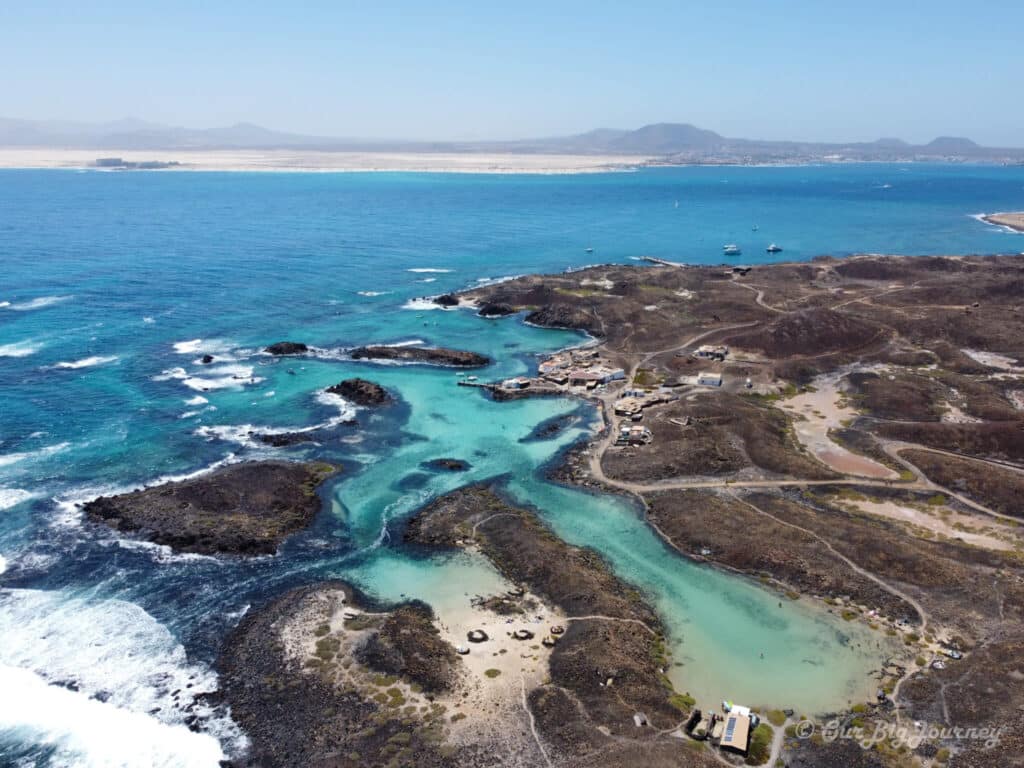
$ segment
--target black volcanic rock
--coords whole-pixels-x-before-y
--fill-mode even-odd
[[[351,352],[351,357],[355,360],[388,360],[406,362],[418,362],[436,365],[469,368],[474,367],[484,367],[491,362],[488,357],[472,352],[442,348],[432,348],[416,346],[406,346],[398,347],[377,345],[358,347]]]
[[[308,346],[304,343],[288,341],[280,341],[266,347],[265,352],[277,356],[298,355],[308,352]]]
[[[110,497],[100,497],[84,505],[84,511],[91,520],[104,523],[119,531],[135,533],[152,542],[169,546],[177,551],[207,554],[228,553],[249,555],[272,554],[287,536],[305,528],[322,506],[315,489],[338,468],[324,463],[297,463],[278,461],[262,461],[230,465],[198,477]]]
[[[288,432],[284,433],[254,433],[255,439],[264,444],[274,447],[286,447],[299,444],[316,442],[312,432]]]
[[[433,299],[434,303],[443,307],[456,307],[460,303],[458,298],[451,294],[444,294]]]
[[[456,472],[462,472],[471,469],[471,464],[463,460],[450,458],[438,458],[422,462],[420,466],[427,469],[436,470],[442,470]]]
[[[563,328],[594,331],[593,327],[596,323],[595,318],[590,314],[581,308],[566,304],[558,304],[545,306],[530,313],[525,319],[529,323],[548,328]]]
[[[364,406],[376,406],[383,405],[393,402],[393,398],[386,389],[374,382],[359,378],[353,378],[342,381],[326,389],[328,393],[338,395],[357,405]]]
[[[479,307],[478,314],[482,317],[502,317],[515,314],[516,310],[511,305],[495,302],[486,302]]]
[[[214,361],[214,357],[209,354],[205,354],[200,358],[200,362],[206,366]]]

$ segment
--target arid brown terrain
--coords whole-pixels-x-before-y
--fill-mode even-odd
[[[850,740],[794,739],[792,722],[777,758],[780,765],[999,766],[1024,764],[1019,733],[1024,726],[1024,478],[1024,262],[1016,257],[857,257],[759,267],[603,266],[557,275],[524,277],[470,291],[463,298],[543,326],[580,329],[598,338],[603,355],[626,370],[626,381],[577,390],[603,406],[607,430],[571,453],[553,475],[564,480],[634,495],[646,506],[648,521],[680,554],[761,578],[795,598],[818,600],[846,619],[903,639],[907,657],[882,678],[886,702],[867,702],[839,718],[844,725],[874,730],[875,725],[918,728],[926,736],[909,742],[882,740],[863,749]],[[661,394],[641,415],[649,440],[623,443],[614,438],[630,420],[616,414],[616,404],[625,389]],[[1001,737],[987,743],[939,730],[953,727],[997,730]],[[728,345],[724,360],[697,357],[699,345]],[[721,374],[721,386],[701,386],[698,372]]]

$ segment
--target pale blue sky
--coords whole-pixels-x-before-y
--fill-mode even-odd
[[[198,128],[248,121],[283,130],[347,137],[454,139],[515,138],[580,132],[596,127],[629,128],[660,121],[690,122],[735,137],[851,141],[897,136],[917,143],[941,135],[965,135],[987,145],[1024,146],[1022,0],[839,3],[784,0],[749,2],[463,2],[282,2],[199,0],[160,3],[131,0],[5,0],[0,6],[0,117],[106,120],[130,116]]]

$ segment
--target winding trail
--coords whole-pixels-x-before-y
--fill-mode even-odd
[[[536,728],[535,718],[528,704],[527,697],[525,680],[522,676],[520,679],[521,685],[521,699],[522,705],[528,717],[533,738],[548,768],[553,768],[553,765],[544,747],[540,736]]]
[[[809,529],[782,519],[766,511],[744,498],[730,491],[729,495],[733,497],[736,501],[756,512],[780,524],[806,534],[817,540],[837,558],[846,564],[851,570],[876,584],[885,591],[902,600],[913,607],[920,619],[920,629],[921,635],[927,631],[929,616],[921,604],[913,597],[862,567],[840,552],[827,540],[815,532]]]

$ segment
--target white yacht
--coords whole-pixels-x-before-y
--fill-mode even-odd
[[[723,251],[724,255],[729,256],[741,255],[741,250],[739,246],[735,244],[728,244],[723,247]]]
[[[769,253],[777,253],[783,251],[782,247],[779,246],[772,242],[765,250]]]

